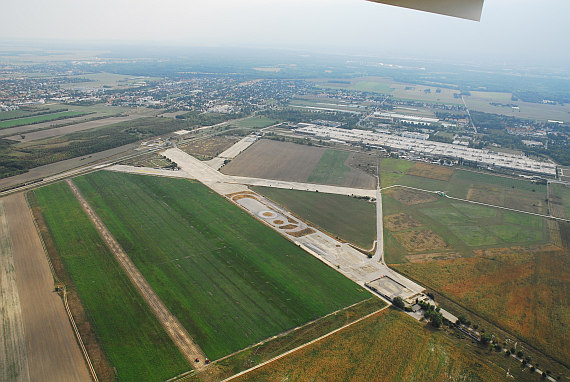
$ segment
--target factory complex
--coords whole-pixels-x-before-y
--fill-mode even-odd
[[[340,143],[360,144],[378,148],[387,148],[425,157],[457,160],[466,165],[474,165],[488,168],[507,169],[525,173],[545,175],[555,177],[557,173],[555,163],[534,160],[522,155],[497,152],[486,149],[477,149],[453,144],[431,141],[387,133],[356,129],[350,130],[310,124],[300,124],[295,131],[299,134],[310,135],[320,139],[331,140]]]

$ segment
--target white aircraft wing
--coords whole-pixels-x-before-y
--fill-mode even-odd
[[[418,10],[445,15],[477,21],[480,21],[484,0],[367,0],[369,1]]]

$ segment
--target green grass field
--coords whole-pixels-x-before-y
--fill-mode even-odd
[[[16,119],[0,121],[0,129],[20,126],[39,123],[42,122],[47,122],[86,115],[86,113],[69,111],[62,111],[64,112],[59,112],[27,117]]]
[[[34,192],[39,203],[58,252],[93,325],[98,339],[117,372],[118,381],[149,381],[164,380],[189,369],[189,365],[172,342],[160,324],[105,245],[98,233],[65,183],[58,183],[53,185],[41,188]]]
[[[308,182],[312,183],[327,184],[340,185],[344,183],[346,176],[350,171],[350,168],[344,164],[349,157],[349,152],[334,150],[326,150],[308,178]]]
[[[158,295],[210,358],[216,359],[266,338],[341,308],[370,297],[369,293],[345,277],[328,267],[237,207],[199,183],[176,179],[157,178],[108,172],[99,172],[77,178],[75,182]]]
[[[469,342],[457,340],[440,331],[435,331],[423,326],[413,319],[396,310],[386,310],[316,343],[236,379],[238,381],[397,381],[508,381],[504,367],[521,368],[514,360],[505,359],[503,355],[487,352]],[[518,381],[520,373],[515,372]]]
[[[556,198],[556,202],[560,205],[564,211],[566,218],[570,218],[570,187],[567,187],[561,184],[551,184],[552,192]]]
[[[21,109],[10,111],[0,111],[0,121],[10,120],[12,119],[21,118],[53,113],[61,111],[65,111],[66,107],[59,105],[51,105],[49,106],[43,106],[32,108]]]
[[[402,229],[385,227],[385,245],[387,262],[394,264],[407,262],[410,256],[433,252],[452,253],[465,257],[472,257],[475,250],[482,248],[511,246],[518,245],[538,245],[548,243],[549,238],[544,221],[541,217],[508,211],[463,202],[459,202],[440,197],[429,199],[424,202],[409,204],[399,201],[402,193],[406,193],[407,189],[397,188],[389,190],[383,194],[383,211],[385,217],[401,213],[405,213],[408,217],[421,224],[413,228],[406,227]],[[405,249],[401,238],[399,243],[394,234],[410,238],[427,227],[448,245],[447,249],[409,251]]]
[[[375,204],[367,201],[346,196],[302,191],[261,187],[253,187],[255,191],[265,196],[301,218],[334,235],[365,249],[371,248],[376,236],[376,211]]]
[[[395,184],[399,184],[400,179],[403,177],[407,170],[408,170],[413,166],[414,162],[404,160],[389,158],[385,158],[380,162],[381,182],[381,187],[387,187]]]
[[[388,158],[381,160],[380,167],[382,188],[396,184],[434,191],[444,191],[451,196],[524,211],[546,214],[547,210],[546,195],[546,185],[536,184],[526,180],[488,174],[456,168],[448,181],[434,179],[426,177],[405,174],[416,162],[399,159]]]

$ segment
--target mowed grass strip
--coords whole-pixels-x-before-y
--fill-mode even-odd
[[[100,237],[98,233],[66,184],[58,183],[34,191],[61,259],[95,328],[97,337],[116,370],[118,379],[122,381],[151,381],[164,380],[189,369],[189,365],[178,350],[121,268]]]
[[[340,185],[344,183],[346,176],[350,171],[350,168],[344,164],[349,157],[349,152],[334,150],[326,150],[313,170],[308,179],[308,182],[313,183]]]
[[[334,235],[363,248],[370,248],[376,238],[376,209],[375,204],[368,201],[347,196],[263,187],[253,187],[255,191],[265,196],[305,220]]]
[[[322,316],[330,312],[368,298],[370,294],[345,277],[328,267],[234,205],[199,183],[186,180],[161,178],[106,172],[98,172],[75,179],[77,185],[161,299],[211,359],[216,359],[276,334]]]
[[[386,310],[382,312],[289,355],[235,379],[236,382],[255,381],[417,381],[510,381],[503,369],[487,361],[493,356],[479,355],[483,351],[469,348],[443,333],[429,329],[403,313],[393,310]],[[504,359],[504,355],[494,357]]]
[[[46,114],[4,121],[0,121],[0,129],[20,126],[38,123],[42,122],[46,122],[69,118],[81,116],[88,114],[89,113],[67,111],[48,114]]]

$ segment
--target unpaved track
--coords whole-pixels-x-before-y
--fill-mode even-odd
[[[26,341],[30,377],[31,381],[60,381],[64,382],[87,381],[91,379],[82,354],[77,343],[60,297],[53,292],[54,284],[49,265],[26,201],[23,192],[3,198],[9,227],[16,279],[19,295]]]
[[[114,255],[117,260],[139,292],[145,300],[181,352],[191,364],[200,367],[204,365],[205,354],[194,341],[177,319],[166,307],[122,248],[92,208],[76,186],[71,180],[66,180],[66,182],[95,226],[101,236]],[[195,358],[199,358],[202,362],[195,364],[194,362]]]
[[[9,232],[3,201],[0,199],[0,381],[30,381],[27,350],[26,345],[20,301],[17,288],[15,271]]]

